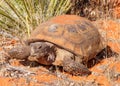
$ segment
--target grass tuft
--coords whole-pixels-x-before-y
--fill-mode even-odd
[[[35,29],[36,26],[54,16],[60,15],[66,13],[69,9],[71,6],[70,0],[2,0],[0,3],[0,28],[1,26],[0,30],[8,33],[9,34],[13,34],[11,35],[20,37],[24,36],[27,32],[27,36],[30,36],[31,31]]]

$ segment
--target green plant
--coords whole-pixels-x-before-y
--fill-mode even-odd
[[[26,32],[28,35],[29,36],[32,30],[41,23],[45,21],[54,16],[60,15],[66,13],[69,9],[71,7],[70,0],[1,0],[0,3],[0,28],[1,26],[0,30],[2,30],[6,32],[15,36],[17,36],[19,33],[19,37],[21,34],[21,36],[25,34]]]

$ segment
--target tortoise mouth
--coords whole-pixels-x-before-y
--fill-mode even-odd
[[[46,65],[52,65],[52,64],[55,60],[55,58],[51,59],[52,58],[48,58],[50,57],[46,55],[44,56],[39,56],[39,57],[35,55],[32,55],[28,57],[28,60],[31,61],[35,61],[41,64]]]
[[[30,55],[28,58],[29,61],[37,61],[38,57],[39,56],[34,55]]]
[[[38,61],[36,60],[41,59],[47,57],[47,54],[42,52],[38,52],[40,53],[33,53],[35,54],[32,53],[28,58],[28,60],[33,61]]]

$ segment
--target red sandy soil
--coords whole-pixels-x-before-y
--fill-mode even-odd
[[[21,72],[21,76],[18,72],[12,70],[5,70],[8,66],[2,67],[1,64],[5,62],[6,64],[8,61],[4,61],[4,59],[5,58],[0,58],[0,71],[0,86],[120,86],[120,56],[112,56],[108,58],[99,59],[99,62],[97,63],[93,66],[89,68],[92,72],[92,74],[88,76],[73,76],[65,72],[62,72],[58,70],[54,71],[56,72],[51,72],[45,67],[41,65],[34,67],[25,66],[18,60],[9,60],[11,66],[14,67],[22,68],[21,71],[24,71],[25,69],[26,73]],[[106,44],[110,46],[112,50],[118,53],[119,55],[120,51],[120,24],[114,21],[110,20],[109,21],[103,20],[105,21],[101,20],[96,22],[99,26],[102,33],[103,37],[107,37],[104,39],[107,40]],[[3,51],[3,47],[6,48],[6,47],[9,48],[13,47],[14,45],[18,43],[18,41],[9,39],[5,39],[3,46],[2,44],[0,48],[1,53]],[[3,42],[3,40],[0,41]],[[26,64],[28,63],[26,62],[25,62]],[[26,74],[28,75],[26,76],[25,74]],[[105,32],[105,36],[104,34]],[[4,55],[2,56],[4,57]]]
[[[115,18],[120,18],[120,6],[118,6],[113,10],[113,14]]]

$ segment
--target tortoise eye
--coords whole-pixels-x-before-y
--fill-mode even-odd
[[[43,46],[39,46],[38,49],[41,49],[42,47]]]

